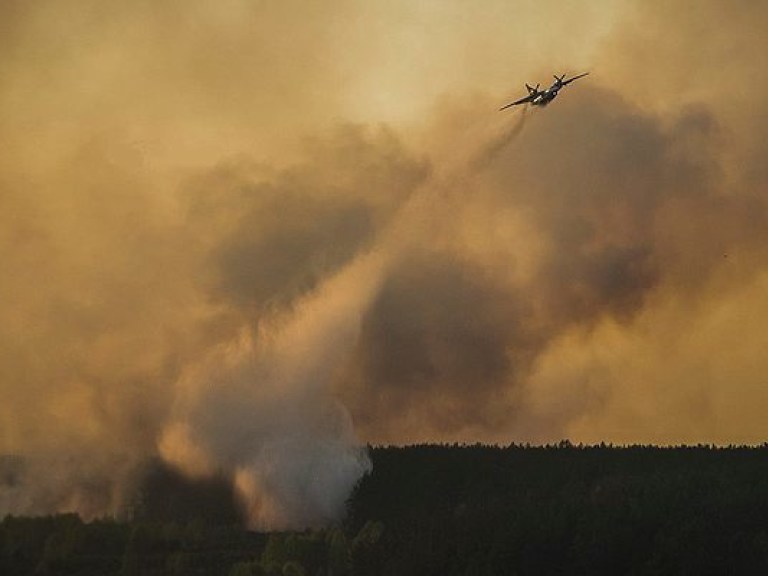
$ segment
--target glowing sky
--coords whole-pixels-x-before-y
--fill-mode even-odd
[[[764,442],[768,404],[767,104],[766,4],[754,2],[339,1],[31,2],[11,0],[0,7],[0,453],[23,455],[46,473],[30,474],[24,486],[0,491],[0,512],[76,509],[88,514],[118,509],[142,461],[158,455],[193,475],[224,469],[241,492],[255,524],[318,522],[334,515],[366,463],[357,442],[483,441],[684,442]],[[567,87],[548,109],[496,111],[524,94],[524,82],[549,84],[552,73],[592,74]]]

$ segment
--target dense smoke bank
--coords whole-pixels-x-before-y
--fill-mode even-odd
[[[490,19],[513,22],[521,36],[504,34],[504,53],[522,53],[532,24],[557,20],[559,5],[536,2],[524,15],[500,2],[491,16],[397,4],[385,9],[340,2],[333,11],[312,9],[297,23],[293,6],[255,6],[245,2],[127,5],[108,12],[85,0],[81,10],[60,14],[56,3],[6,3],[0,10],[0,131],[9,151],[0,161],[0,395],[0,514],[76,510],[87,516],[129,510],[150,462],[157,460],[195,482],[219,481],[233,494],[250,526],[278,528],[325,524],[340,519],[348,492],[370,466],[363,443],[441,441],[719,442],[764,441],[768,268],[765,151],[767,116],[760,89],[768,78],[753,56],[765,50],[763,6],[676,2],[666,7],[627,4],[609,23],[600,11],[568,14],[584,23],[582,40],[554,35],[546,46],[588,63],[593,74],[564,91],[547,109],[496,111],[510,93],[496,93],[488,57]],[[545,77],[553,63],[504,64],[504,86]],[[452,46],[460,37],[463,62],[459,76]],[[416,22],[443,23],[426,34]],[[665,57],[651,56],[658,41]]]

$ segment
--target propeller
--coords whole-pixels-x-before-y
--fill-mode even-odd
[[[526,82],[526,88],[528,89],[529,93],[529,94],[538,93],[538,92],[540,85],[538,82],[535,88],[533,88],[529,85]]]

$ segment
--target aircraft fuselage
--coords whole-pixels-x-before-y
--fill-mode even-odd
[[[552,89],[539,93],[531,102],[532,105],[541,106],[545,106],[551,102],[557,95],[559,89],[557,90],[550,90]]]

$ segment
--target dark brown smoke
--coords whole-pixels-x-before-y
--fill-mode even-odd
[[[541,362],[563,338],[579,333],[584,345],[605,324],[632,333],[639,317],[649,313],[657,299],[685,297],[685,306],[697,305],[718,277],[734,245],[751,267],[759,259],[766,228],[764,205],[751,196],[727,195],[719,151],[725,136],[713,110],[700,106],[665,115],[647,113],[620,97],[614,89],[584,84],[545,110],[536,110],[521,139],[485,149],[488,160],[465,180],[449,208],[442,211],[444,234],[459,236],[469,228],[469,236],[450,241],[450,249],[430,250],[415,245],[386,282],[363,320],[361,338],[350,365],[351,408],[363,431],[369,427],[377,440],[398,441],[399,430],[416,428],[425,437],[458,438],[479,433],[494,437],[500,429],[516,429],[516,421],[531,418],[525,398],[538,395],[536,372]],[[506,226],[515,229],[518,220],[526,223],[502,245],[473,247]],[[567,434],[567,429],[551,423],[541,440]],[[510,215],[509,222],[500,222],[499,214]]]

